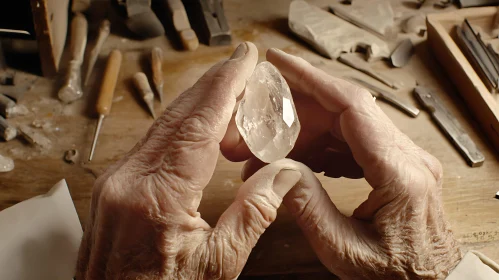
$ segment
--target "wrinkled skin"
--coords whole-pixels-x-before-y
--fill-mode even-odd
[[[174,101],[154,124],[144,138],[120,161],[108,169],[95,183],[90,216],[80,248],[76,279],[235,279],[240,274],[252,249],[260,236],[275,218],[279,206],[283,203],[294,216],[322,262],[332,272],[345,279],[443,279],[461,259],[460,250],[444,219],[440,197],[442,170],[438,161],[420,148],[398,130],[379,108],[366,90],[330,76],[301,59],[273,49],[267,52],[267,60],[279,68],[292,89],[303,130],[289,158],[266,165],[254,158],[239,135],[232,116],[234,108],[257,61],[257,49],[252,43],[242,43],[229,60],[215,65],[191,88]],[[242,173],[244,181],[233,204],[225,211],[213,229],[197,213],[203,190],[212,176],[220,149],[227,159],[235,161],[248,160]],[[341,215],[311,170],[333,177],[365,178],[373,188],[367,200],[356,209],[352,217]]]

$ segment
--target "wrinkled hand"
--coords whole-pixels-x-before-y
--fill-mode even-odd
[[[234,202],[220,218],[215,228],[211,228],[200,216],[197,211],[204,188],[208,183],[214,171],[220,148],[219,144],[226,132],[237,98],[243,91],[246,81],[254,70],[258,56],[256,47],[250,43],[242,43],[229,60],[215,65],[191,88],[179,96],[153,125],[145,137],[126,156],[97,179],[93,191],[90,217],[80,248],[76,279],[234,279],[239,275],[259,237],[274,219],[284,196],[300,179],[303,173],[313,177],[313,173],[292,160],[281,160],[261,169],[241,186]]]
[[[460,249],[444,219],[440,195],[442,182],[442,169],[438,160],[414,144],[407,136],[400,132],[375,103],[367,91],[352,84],[330,76],[301,59],[274,49],[267,52],[267,60],[274,64],[285,77],[291,87],[302,129],[296,145],[289,157],[305,163],[318,173],[324,171],[326,176],[357,178],[364,177],[373,188],[367,200],[356,209],[352,217],[347,217],[339,212],[315,177],[304,174],[301,180],[284,198],[284,203],[293,215],[322,262],[329,270],[343,279],[444,279],[461,259]],[[233,120],[221,145],[224,155],[231,160],[248,160],[242,177],[246,178],[265,165],[253,156],[240,138]]]

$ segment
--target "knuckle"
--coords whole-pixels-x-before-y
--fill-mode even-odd
[[[354,91],[354,95],[356,99],[358,99],[360,104],[365,105],[373,105],[374,103],[372,95],[367,89],[361,87],[355,86]]]
[[[266,195],[262,194],[253,194],[245,199],[242,203],[245,212],[248,216],[248,226],[254,233],[259,235],[275,220],[277,213],[277,209],[280,203],[275,203],[274,199],[270,198]]]
[[[185,120],[180,127],[176,135],[178,140],[194,142],[203,140],[213,138],[214,132],[210,123],[208,116],[215,114],[215,110],[209,107],[204,107],[196,112]]]
[[[442,165],[438,159],[432,155],[425,152],[425,155],[423,156],[423,160],[426,166],[433,176],[439,186],[443,179],[443,169]]]

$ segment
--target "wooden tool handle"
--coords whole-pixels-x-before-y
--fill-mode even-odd
[[[146,75],[142,72],[138,72],[133,77],[135,85],[142,95],[142,96],[147,102],[147,100],[151,100],[155,97],[150,86]]]
[[[170,11],[172,17],[172,21],[176,31],[178,32],[180,38],[185,49],[192,51],[197,49],[199,45],[199,41],[196,34],[192,29],[184,6],[181,0],[167,0],[167,4]]]
[[[110,113],[114,93],[120,69],[121,66],[122,56],[121,52],[118,50],[113,50],[109,56],[100,90],[99,95],[96,106],[96,110],[98,114],[106,116]]]
[[[162,84],[163,82],[162,64],[163,58],[163,53],[162,49],[158,47],[154,47],[152,50],[151,54],[152,74],[153,78],[153,82],[156,84]]]
[[[99,29],[99,36],[103,36],[100,34],[103,34],[107,36],[110,32],[110,24],[111,24],[109,20],[108,19],[104,19],[100,24]]]
[[[87,37],[88,25],[87,21],[85,17],[82,13],[76,13],[72,20],[71,25],[71,39],[70,48],[71,52],[72,60],[76,60],[83,63],[84,54],[87,41]]]

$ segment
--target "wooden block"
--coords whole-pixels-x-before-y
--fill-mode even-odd
[[[66,39],[68,24],[68,14],[69,0],[30,0],[33,16],[33,20],[37,37],[41,66],[43,75],[48,77],[56,75],[59,69],[59,63],[63,52]]]
[[[459,91],[465,102],[498,152],[499,150],[499,105],[495,98],[496,95],[491,94],[472,66],[456,43],[455,38],[455,26],[461,25],[464,19],[468,19],[471,24],[478,25],[485,29],[490,29],[497,11],[497,7],[486,7],[482,8],[476,8],[464,9],[447,13],[435,14],[428,15],[427,19],[428,33],[428,39],[431,49],[435,54],[435,56],[442,65]]]

